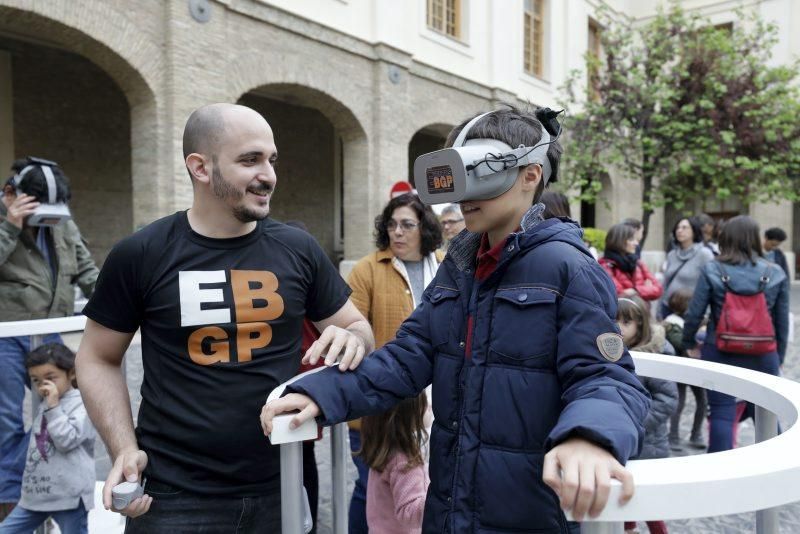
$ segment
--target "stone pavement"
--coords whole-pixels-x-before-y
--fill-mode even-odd
[[[733,515],[667,522],[672,534],[708,534],[712,533],[737,534],[751,533],[755,531],[755,513]],[[331,497],[329,433],[326,429],[323,439],[316,444],[316,453],[320,476],[320,495],[318,525],[317,533],[322,534],[331,534],[332,516]],[[141,349],[137,336],[132,344],[126,356],[128,377],[128,385],[134,417],[137,413],[141,398],[139,391],[142,379]],[[780,507],[780,533],[794,534],[800,532],[800,502]],[[784,370],[786,377],[795,380],[800,380],[800,339],[789,347]],[[97,472],[98,480],[104,479],[110,466],[110,462],[103,445],[98,441],[96,448]],[[691,424],[691,416],[694,412],[694,399],[690,392],[687,392],[687,405],[683,413],[681,424],[683,436],[689,435]],[[745,446],[754,443],[754,428],[751,420],[740,425],[739,446]],[[796,318],[800,320],[800,285],[795,285],[792,290],[792,310]],[[349,475],[348,496],[352,491],[352,481],[355,477],[355,469],[352,462],[348,462]],[[79,336],[72,335],[65,338],[66,343],[76,349],[79,342]],[[686,447],[684,451],[676,454],[702,454],[703,452]],[[643,523],[639,525],[641,533],[648,530]],[[686,498],[702,498],[702,496],[689,496]]]

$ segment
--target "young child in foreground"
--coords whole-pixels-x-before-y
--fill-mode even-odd
[[[389,534],[416,534],[421,532],[423,512],[429,481],[423,458],[422,445],[427,439],[424,422],[424,417],[427,407],[427,397],[424,393],[416,397],[404,400],[387,412],[366,417],[362,420],[361,434],[362,440],[361,455],[370,469],[367,488],[366,511],[369,531]]]
[[[607,502],[611,478],[622,481],[621,504],[633,495],[633,480],[622,464],[638,453],[649,402],[616,326],[617,299],[613,283],[583,244],[581,228],[573,221],[543,218],[544,205],[537,203],[547,182],[556,180],[561,149],[557,141],[549,144],[545,160],[519,167],[502,170],[504,188],[491,199],[460,201],[467,230],[452,240],[446,257],[424,295],[421,303],[401,327],[395,339],[370,355],[353,373],[326,370],[289,385],[286,396],[263,407],[261,421],[265,434],[270,434],[274,415],[297,409],[292,425],[317,416],[326,425],[388,410],[406,398],[415,398],[432,382],[434,419],[430,444],[430,483],[423,520],[423,532],[548,532],[577,533],[580,525],[566,517],[565,510],[577,521],[599,514]],[[492,144],[491,152],[536,146],[544,135],[543,120],[552,141],[559,129],[554,113],[543,110],[533,113],[512,108],[495,111],[478,119],[467,132],[465,144]],[[447,146],[451,146],[468,121],[451,131]]]
[[[84,407],[80,392],[75,388],[74,353],[64,345],[54,343],[41,346],[27,354],[26,365],[31,381],[31,388],[42,400],[33,423],[26,464],[23,478],[21,499],[9,516],[0,525],[0,534],[29,534],[52,516],[63,534],[86,534],[88,510],[93,507],[95,480],[94,445],[95,432]]]
[[[639,376],[640,380],[652,397],[651,405],[644,423],[645,433],[642,449],[636,459],[666,458],[670,456],[667,423],[677,407],[678,393],[676,384],[669,381]],[[674,355],[674,349],[666,339],[663,327],[658,324],[651,324],[649,310],[645,301],[636,296],[619,298],[617,317],[617,321],[626,345],[635,351],[660,354]],[[651,534],[667,534],[668,530],[664,521],[652,520],[646,523]],[[636,522],[625,522],[626,532],[634,532]]]

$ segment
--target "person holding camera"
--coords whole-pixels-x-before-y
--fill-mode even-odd
[[[14,174],[3,187],[0,207],[0,321],[15,321],[70,316],[74,309],[74,283],[88,295],[92,292],[99,272],[69,212],[70,189],[68,180],[57,163],[39,158],[29,157],[15,162],[12,167]],[[19,498],[28,439],[24,429],[22,409],[28,379],[24,363],[25,356],[31,349],[29,336],[0,338],[0,521],[12,510]],[[60,335],[49,335],[44,338],[44,343],[60,343]]]

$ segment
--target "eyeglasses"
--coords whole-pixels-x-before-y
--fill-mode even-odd
[[[462,218],[458,219],[442,220],[441,223],[444,226],[454,225],[465,220]]]
[[[411,232],[419,226],[418,222],[408,220],[404,220],[399,223],[391,218],[386,224],[387,231],[395,231],[399,225],[403,232]]]

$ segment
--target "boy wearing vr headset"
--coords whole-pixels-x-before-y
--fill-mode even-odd
[[[467,229],[453,240],[443,263],[417,309],[401,327],[396,339],[366,358],[358,370],[342,374],[325,371],[290,384],[285,397],[263,407],[262,428],[269,434],[275,414],[298,409],[294,425],[315,416],[326,425],[382,411],[433,384],[434,421],[430,446],[430,484],[424,518],[423,532],[578,532],[579,524],[568,521],[563,511],[571,511],[574,521],[599,514],[607,502],[611,477],[622,481],[621,504],[633,495],[633,480],[622,465],[638,451],[649,403],[615,323],[616,297],[613,283],[584,246],[580,226],[568,219],[542,219],[543,205],[537,202],[546,184],[556,179],[560,154],[558,114],[546,108],[530,113],[511,108],[480,115],[452,130],[446,149],[421,156],[415,164],[415,182],[421,198],[427,203],[460,202]]]
[[[70,197],[68,181],[56,162],[28,156],[15,162],[12,168],[14,175],[4,184],[0,207],[0,322],[71,316],[74,308],[74,284],[78,284],[87,296],[92,292],[99,272],[83,241],[78,228],[71,219],[67,203]],[[25,355],[30,351],[29,337],[0,338],[0,507],[9,510],[19,498],[28,440],[24,431],[22,405],[28,379],[24,364]],[[60,342],[59,335],[46,336],[44,342]],[[5,515],[0,508],[0,520]]]

